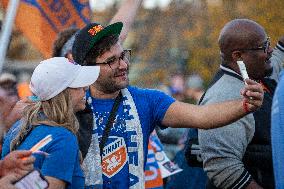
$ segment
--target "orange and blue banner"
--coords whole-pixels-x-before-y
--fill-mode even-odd
[[[156,152],[161,150],[162,149],[162,145],[156,133],[154,131],[150,136],[149,140],[148,149],[147,160],[145,168],[145,189],[163,189],[163,179],[161,173],[160,168],[157,162],[156,157]]]
[[[61,31],[67,28],[72,27],[76,27],[80,28],[84,26],[90,22],[90,13],[89,0],[21,0],[18,10],[16,20],[16,27],[20,29],[23,33],[31,42],[44,56],[46,58],[50,57],[52,52],[52,46],[57,34]],[[4,7],[7,7],[8,3],[8,0],[2,0]]]

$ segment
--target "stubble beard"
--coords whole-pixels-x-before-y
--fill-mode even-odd
[[[129,79],[127,77],[127,80],[125,82],[118,84],[114,81],[112,80],[107,82],[101,83],[100,82],[100,87],[98,88],[102,89],[100,90],[107,94],[111,94],[116,92],[127,87],[128,87],[129,83]]]

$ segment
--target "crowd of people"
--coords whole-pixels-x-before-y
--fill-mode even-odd
[[[20,100],[16,90],[16,79],[7,74],[0,76],[0,126],[1,139],[0,188],[17,188],[14,184],[34,169],[38,169],[48,183],[50,189],[68,188],[72,189],[115,188],[121,189],[162,188],[244,188],[248,189],[263,188],[284,188],[282,167],[283,161],[282,97],[283,79],[280,75],[284,61],[284,37],[280,38],[275,48],[271,48],[269,38],[262,26],[250,19],[236,19],[228,22],[221,31],[218,39],[221,58],[220,67],[208,88],[204,90],[201,78],[196,75],[190,76],[182,86],[186,88],[181,90],[180,84],[173,84],[168,90],[169,94],[160,90],[141,88],[129,85],[128,73],[131,66],[131,50],[122,48],[142,0],[125,0],[107,27],[97,23],[91,23],[82,28],[70,28],[60,32],[54,43],[52,58],[41,61],[33,72],[29,86],[33,96]],[[196,134],[203,167],[194,167],[187,165],[184,150],[193,130]],[[167,155],[181,167],[183,171],[170,176],[165,184],[161,169],[152,169],[167,157],[160,150],[165,149]],[[250,79],[243,79],[236,61],[244,61]],[[50,134],[53,138],[37,151],[33,151],[38,142]],[[172,163],[162,165],[169,169],[175,169]],[[161,148],[155,129],[165,146]]]

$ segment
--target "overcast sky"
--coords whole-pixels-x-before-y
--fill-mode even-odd
[[[103,10],[108,6],[112,4],[116,1],[121,1],[119,0],[90,0],[91,4],[91,7],[95,9],[96,10]],[[158,6],[162,8],[167,6],[171,1],[172,0],[144,0],[143,5],[146,8],[153,8],[157,6]]]

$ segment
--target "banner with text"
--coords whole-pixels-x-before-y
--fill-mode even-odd
[[[52,49],[52,45],[55,39],[58,32],[70,27],[76,27],[80,28],[84,26],[90,22],[90,11],[89,0],[21,0],[20,5],[18,9],[16,20],[16,27],[20,29],[23,33],[39,51],[43,54],[45,58],[51,57]],[[8,4],[8,0],[2,0],[3,4],[6,9]]]

